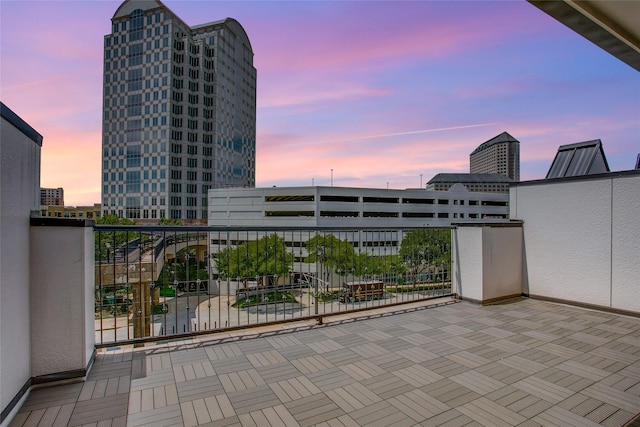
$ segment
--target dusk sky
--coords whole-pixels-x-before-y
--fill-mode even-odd
[[[506,130],[521,142],[521,180],[544,179],[558,146],[601,138],[611,170],[631,170],[640,151],[640,73],[524,1],[167,1],[163,3],[191,27],[231,16],[243,25],[251,41],[257,73],[257,183],[258,187],[330,185],[332,169],[334,186],[415,188],[440,172],[469,172],[469,154],[480,144]],[[90,205],[100,202],[103,41],[120,1],[0,1],[0,100],[44,136],[40,180],[43,187],[64,187],[66,205]]]

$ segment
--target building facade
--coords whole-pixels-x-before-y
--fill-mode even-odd
[[[519,144],[521,143],[508,133],[504,132],[483,143],[474,150],[470,155],[470,170],[471,174],[478,173],[502,174],[510,178],[514,181],[520,181],[520,155]]]
[[[294,271],[313,271],[313,267],[302,263],[306,255],[304,244],[311,236],[304,228],[325,227],[343,228],[335,233],[338,238],[347,240],[358,250],[372,254],[385,247],[388,255],[396,254],[401,245],[404,233],[397,231],[384,231],[385,227],[401,228],[424,227],[450,227],[452,223],[465,221],[504,222],[509,216],[509,193],[488,193],[470,192],[461,186],[456,186],[448,191],[429,191],[415,188],[408,190],[314,186],[306,187],[235,188],[209,190],[209,226],[247,227],[295,227],[301,229],[284,234],[285,245],[292,250],[297,263],[293,267]],[[264,236],[266,232],[247,234],[219,232],[210,242],[210,253],[215,254],[229,246]],[[352,226],[354,231],[344,231]]]
[[[501,174],[475,173],[465,174],[467,173],[438,173],[427,183],[426,190],[447,191],[457,184],[462,185],[469,191],[474,192],[490,192],[509,193],[509,187],[513,180],[508,177]]]
[[[102,167],[102,212],[146,222],[155,222],[162,218],[180,219],[187,223],[207,223],[207,192],[210,188],[229,187],[251,187],[255,184],[256,73],[253,63],[253,51],[247,35],[240,23],[230,18],[206,24],[190,27],[159,1],[128,0],[122,3],[112,18],[112,32],[104,37],[104,69]]]
[[[94,220],[101,217],[101,204],[95,204],[91,206],[65,206],[45,205],[41,205],[40,210],[41,217],[71,218],[86,219],[90,219]]]
[[[417,189],[387,189],[313,186],[309,187],[282,187],[213,189],[209,191],[209,226],[277,226],[326,227],[391,227],[450,226],[452,222],[472,220],[508,219],[508,194],[471,192],[460,186],[453,187],[448,191],[433,191]]]
[[[64,192],[63,188],[40,188],[40,205],[51,206],[64,206]]]

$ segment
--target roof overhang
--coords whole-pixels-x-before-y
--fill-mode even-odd
[[[640,1],[593,0],[527,0],[541,10],[635,69],[640,71],[640,10]]]

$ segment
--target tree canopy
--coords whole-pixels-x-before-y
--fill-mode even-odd
[[[306,261],[310,263],[318,262],[322,263],[325,267],[339,271],[349,271],[356,265],[356,256],[354,248],[350,242],[340,239],[334,235],[330,234],[317,234],[305,243],[305,245],[308,254]]]
[[[215,257],[215,261],[218,272],[224,277],[229,277],[252,278],[257,276],[270,275],[287,275],[292,264],[293,260],[293,254],[287,251],[284,239],[274,234],[263,237],[256,241],[246,242],[235,247],[229,247],[219,252]]]
[[[446,265],[450,264],[451,260],[450,246],[451,242],[451,231],[447,229],[425,229],[423,230],[414,230],[405,234],[399,252],[400,257],[410,270],[412,274],[417,274],[429,270],[438,265]]]
[[[182,221],[177,219],[170,218],[164,217],[166,218],[162,218],[158,221],[158,225],[163,226],[180,226],[184,225]]]
[[[96,232],[95,241],[95,254],[98,259],[107,259],[112,256],[116,249],[128,242],[137,239],[141,237],[139,232],[133,231],[101,231]],[[96,224],[101,225],[115,225],[128,226],[135,225],[135,221],[125,218],[121,218],[115,215],[110,214],[106,214],[96,219]]]

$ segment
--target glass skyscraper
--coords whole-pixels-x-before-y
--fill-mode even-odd
[[[186,223],[207,223],[207,193],[209,188],[255,186],[256,120],[256,70],[253,64],[253,51],[247,35],[240,23],[230,18],[193,27],[189,27],[160,1],[129,0],[122,3],[112,18],[112,32],[104,37],[103,117],[102,162],[102,208],[104,214],[113,214],[142,222],[155,222],[162,218],[179,219]]]

